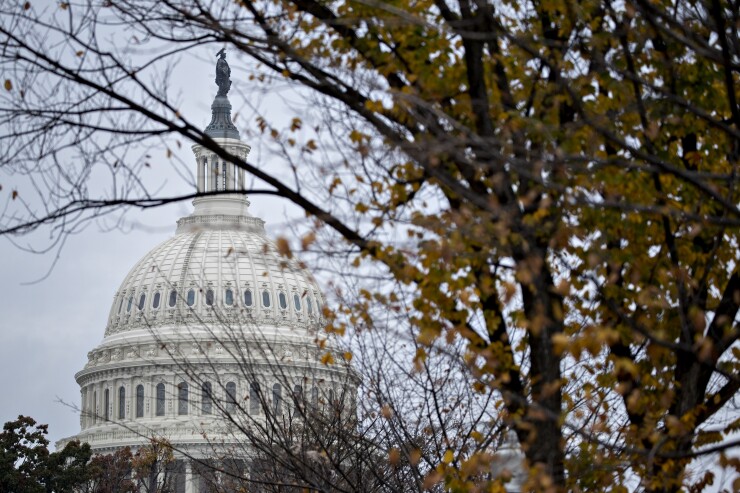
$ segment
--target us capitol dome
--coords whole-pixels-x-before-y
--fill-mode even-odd
[[[150,437],[165,437],[176,451],[185,451],[186,457],[207,457],[214,452],[214,442],[227,447],[236,437],[224,416],[242,414],[258,426],[268,413],[285,414],[298,397],[313,405],[354,398],[355,385],[347,386],[349,370],[341,365],[325,365],[319,360],[329,349],[316,344],[324,323],[321,310],[325,300],[313,276],[299,261],[280,255],[274,241],[266,235],[263,220],[251,215],[244,190],[244,172],[200,145],[193,145],[198,192],[214,192],[194,199],[194,213],[178,220],[175,235],[152,249],[130,270],[115,294],[102,341],[88,353],[88,362],[75,376],[81,390],[81,433],[58,442],[58,447],[73,439],[89,443],[96,454],[108,454],[124,447],[138,448]],[[216,73],[225,65],[226,77],[216,75],[220,90],[212,105],[212,119],[205,132],[223,149],[245,161],[251,148],[241,140],[230,116],[228,67],[222,54]],[[185,478],[192,474],[189,462],[181,468]],[[188,481],[176,489],[195,491]]]

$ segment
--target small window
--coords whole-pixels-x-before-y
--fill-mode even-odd
[[[333,408],[334,406],[334,399],[335,401],[334,395],[334,391],[331,389],[329,389],[328,394],[328,404],[330,408]]]
[[[125,297],[123,296],[121,296],[120,300],[118,313],[120,314],[122,310],[123,305],[125,300]]]
[[[156,387],[156,416],[164,416],[165,412],[165,387],[164,383],[159,383]]]
[[[187,300],[186,298],[187,305],[191,307],[194,305],[195,301],[195,291],[192,289],[190,289],[187,294]]]
[[[98,416],[98,406],[97,395],[97,391],[93,391],[93,422],[94,424],[97,420]]]
[[[203,415],[208,415],[212,413],[212,384],[209,382],[205,382],[202,384],[201,395],[202,401],[201,406],[201,410]]]
[[[311,315],[313,314],[313,306],[311,297],[308,297],[306,301],[306,305],[308,314]]]
[[[138,304],[138,308],[139,310],[143,310],[145,302],[146,296],[144,293],[142,293]]]
[[[262,298],[263,304],[266,307],[270,307],[271,302],[270,295],[269,291],[265,290],[262,294]]]
[[[296,405],[300,405],[301,404],[303,399],[303,395],[302,386],[300,385],[295,385],[293,391],[293,397],[296,404]]]
[[[296,311],[299,312],[301,311],[301,304],[300,297],[297,293],[295,294],[294,295],[294,306]]]
[[[144,389],[143,385],[138,385],[136,388],[136,417],[139,418],[143,417],[144,411]]]
[[[127,308],[127,312],[130,312],[133,304],[133,296],[130,296],[128,301]]]
[[[319,298],[317,296],[316,300],[317,316],[321,317],[322,313],[322,304]]]
[[[118,404],[118,419],[121,420],[125,418],[125,386],[119,387]]]
[[[285,310],[287,307],[287,299],[285,293],[281,292],[279,292],[279,305],[281,309]]]
[[[106,388],[104,391],[104,418],[107,422],[110,418],[109,412],[110,400],[110,394],[109,389]]]
[[[236,382],[228,382],[226,385],[226,412],[234,412],[236,408]]]
[[[188,415],[188,405],[189,401],[188,388],[188,384],[184,382],[181,382],[178,387],[178,415]]]
[[[244,293],[244,302],[245,306],[250,307],[252,306],[253,302],[251,290],[247,289]]]
[[[177,292],[176,290],[172,290],[170,293],[169,298],[169,305],[170,307],[174,307],[176,303],[177,299]]]
[[[233,291],[230,289],[226,289],[225,293],[225,297],[224,301],[227,306],[229,306],[233,305]]]
[[[282,399],[281,392],[282,394],[282,389],[280,384],[273,384],[273,410],[276,416],[281,413]]]
[[[214,292],[211,288],[206,291],[206,295],[205,299],[206,303],[208,306],[212,306],[214,302]]]
[[[160,304],[160,300],[161,296],[159,292],[156,292],[153,298],[153,308],[156,309],[158,308]]]
[[[250,384],[249,399],[250,401],[249,406],[250,414],[259,414],[260,408],[260,386],[258,382],[253,382]]]
[[[311,390],[311,404],[314,409],[318,409],[319,399],[319,391],[318,387],[314,386],[313,386]]]

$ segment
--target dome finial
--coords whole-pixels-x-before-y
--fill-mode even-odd
[[[216,71],[216,77],[215,81],[219,89],[217,95],[226,97],[231,85],[230,74],[230,68],[226,60],[226,52],[224,47],[216,54],[219,58],[217,62]]]
[[[223,47],[217,54],[218,58],[216,69],[216,77],[215,81],[218,87],[218,92],[212,104],[212,119],[205,131],[207,135],[213,138],[226,138],[239,139],[239,133],[236,127],[231,120],[231,106],[227,95],[231,86],[230,74],[231,74],[230,68],[226,60],[226,51]]]

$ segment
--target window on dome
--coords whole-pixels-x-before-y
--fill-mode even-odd
[[[169,298],[169,305],[170,307],[174,307],[176,303],[177,297],[177,292],[176,290],[172,290],[170,293]]]
[[[245,306],[250,307],[252,306],[253,302],[251,290],[247,289],[244,293],[244,302]]]
[[[136,417],[139,418],[143,417],[144,413],[144,389],[143,385],[138,385],[136,388]]]
[[[97,422],[98,414],[97,391],[94,391],[93,394],[93,423]]]
[[[226,412],[234,412],[236,408],[236,382],[228,382],[226,385]]]
[[[133,296],[130,296],[128,300],[127,308],[127,312],[130,312],[131,309],[133,304]]]
[[[316,300],[317,316],[321,317],[320,316],[322,315],[322,304],[319,298],[317,296]]]
[[[212,306],[214,302],[214,292],[211,288],[206,291],[206,303],[208,306]]]
[[[159,383],[156,387],[156,416],[164,416],[165,412],[165,387],[164,383]]]
[[[296,292],[294,295],[294,306],[296,311],[299,312],[301,311],[301,303],[299,295]]]
[[[188,388],[188,384],[184,382],[181,382],[178,387],[178,415],[188,415],[188,405],[189,401]]]
[[[201,395],[202,400],[201,407],[202,414],[207,415],[212,413],[212,384],[209,382],[205,382],[202,384]]]
[[[160,299],[161,297],[160,292],[156,292],[154,295],[153,300],[153,308],[156,309],[159,307],[160,303]]]
[[[107,421],[110,419],[109,413],[110,399],[110,394],[109,389],[106,388],[104,391],[104,420]]]
[[[230,289],[226,289],[225,294],[225,300],[224,300],[226,305],[229,306],[233,305],[233,291]]]
[[[250,384],[249,397],[249,408],[250,414],[259,414],[260,408],[260,386],[258,382],[253,382]]]
[[[287,307],[287,299],[285,293],[281,292],[279,292],[279,305],[281,309],[285,310]]]
[[[192,289],[190,289],[187,294],[187,300],[186,298],[187,305],[191,307],[194,305],[195,301],[195,291]]]
[[[311,404],[314,409],[318,409],[319,399],[319,390],[317,386],[313,386],[311,392]]]
[[[311,297],[309,296],[306,301],[306,305],[308,314],[311,315],[313,314],[313,305]]]
[[[270,295],[269,291],[265,290],[262,294],[262,298],[263,304],[266,307],[270,307],[271,302]]]
[[[298,406],[302,405],[303,397],[302,386],[300,385],[295,385],[293,389],[293,395],[294,403],[297,407]]]
[[[118,419],[123,420],[125,417],[125,387],[120,385],[118,395]]]
[[[120,314],[122,310],[123,305],[125,300],[125,297],[123,296],[121,296],[120,300],[118,313]]]
[[[328,394],[328,404],[330,408],[334,408],[334,391],[331,389],[329,389]]]
[[[146,295],[143,293],[142,293],[138,304],[138,308],[139,310],[143,310],[145,302]]]
[[[282,398],[281,393],[282,393],[282,389],[280,384],[273,384],[273,410],[276,416],[281,413]]]

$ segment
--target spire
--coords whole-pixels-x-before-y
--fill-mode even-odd
[[[217,55],[219,57],[216,67],[216,77],[215,81],[219,89],[215,98],[211,106],[212,112],[212,120],[206,128],[205,133],[212,138],[227,138],[240,139],[239,131],[233,123],[231,117],[231,105],[227,96],[229,90],[231,86],[230,73],[230,68],[226,60],[226,50],[222,48]]]

